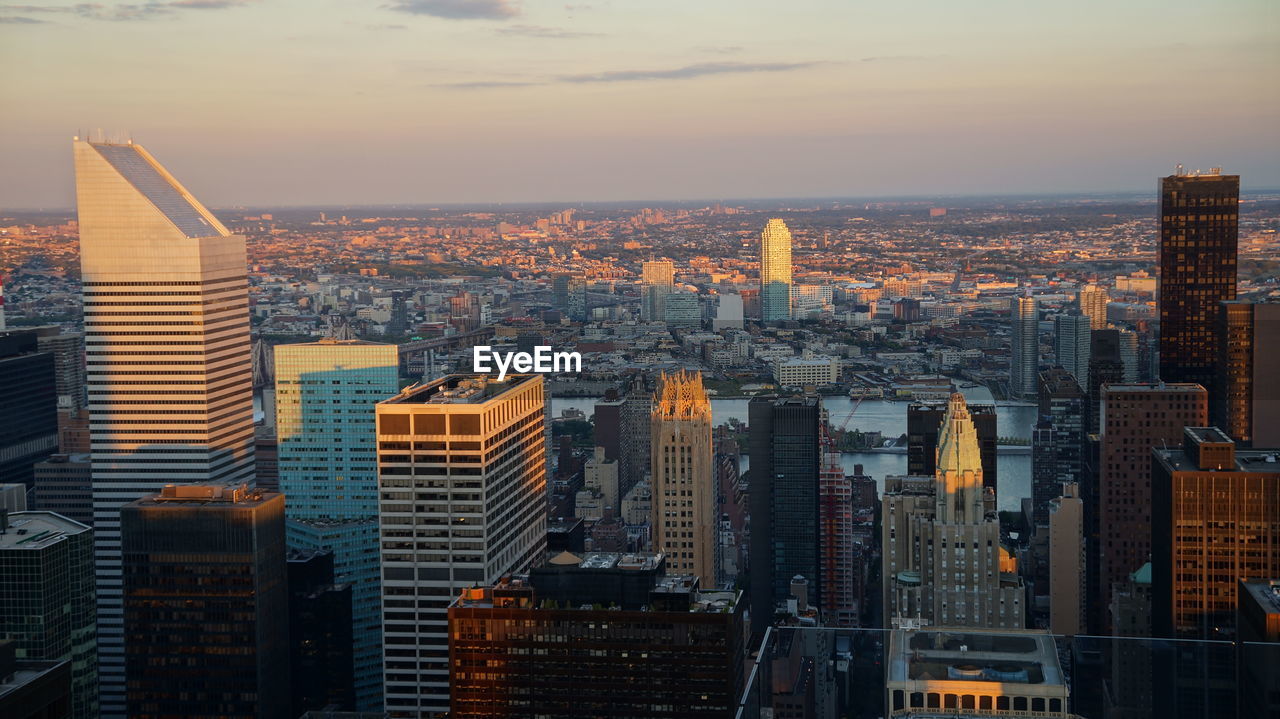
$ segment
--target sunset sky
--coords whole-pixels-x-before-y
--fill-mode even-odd
[[[1239,173],[1246,191],[1280,187],[1280,7],[1274,0],[1157,0],[1056,3],[1016,1],[669,0],[181,0],[122,3],[0,4],[0,208],[72,207],[71,138],[94,128],[140,141],[210,206],[680,199],[1149,190],[1178,163]]]

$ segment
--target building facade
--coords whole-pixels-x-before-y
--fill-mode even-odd
[[[58,451],[58,397],[55,382],[55,356],[50,352],[39,349],[37,330],[0,330],[0,387],[5,388],[0,394],[0,483],[16,483],[30,489],[34,481],[33,466]]]
[[[1037,374],[1039,361],[1038,308],[1037,300],[1029,295],[1016,297],[1010,300],[1011,336],[1010,377],[1010,395],[1016,398],[1033,398],[1037,390]]]
[[[760,292],[762,321],[767,324],[791,319],[792,250],[792,236],[784,221],[778,217],[768,220],[761,236],[761,247]]]
[[[1090,356],[1091,320],[1087,315],[1063,314],[1055,317],[1055,356],[1058,363],[1075,377],[1082,387],[1089,387],[1088,373]]]
[[[377,405],[382,570],[385,709],[390,716],[422,718],[440,714],[449,710],[448,606],[464,587],[495,584],[503,575],[528,568],[541,558],[546,546],[547,470],[543,436],[546,416],[543,377],[536,375],[513,375],[498,383],[483,375],[452,375],[411,388]]]
[[[887,628],[926,620],[930,626],[975,627],[1017,629],[1024,627],[1024,590],[1021,580],[1011,571],[1000,541],[999,519],[987,508],[977,434],[962,395],[952,395],[939,439],[935,477],[886,477],[882,516],[884,617]]]
[[[641,281],[641,319],[648,321],[663,321],[665,317],[665,304],[666,296],[672,293],[674,285],[674,265],[671,261],[663,260],[651,260],[643,262]]]
[[[1206,174],[1177,174],[1161,178],[1159,210],[1159,379],[1171,383],[1196,383],[1208,389],[1214,388],[1214,372],[1221,338],[1217,318],[1220,302],[1237,299],[1237,252],[1240,179],[1238,175],[1223,175],[1216,170]]]
[[[252,390],[245,240],[227,229],[139,145],[75,141],[74,148],[82,276],[98,581],[100,666],[103,717],[122,716],[124,706],[119,509],[171,482],[253,482],[254,463]]]
[[[371,712],[381,706],[382,667],[378,511],[375,403],[398,394],[398,355],[396,345],[326,338],[317,342],[276,346],[274,354],[278,469],[280,490],[287,496],[286,525],[289,547],[331,551],[338,581],[352,584],[357,694],[357,707]]]
[[[289,717],[290,701],[288,598],[283,494],[262,492],[243,485],[167,485],[157,494],[131,502],[120,510],[123,559],[126,692],[128,717],[142,719],[165,717],[269,719]]]
[[[653,547],[667,557],[667,565],[673,573],[696,576],[708,587],[716,586],[718,560],[716,498],[713,469],[712,416],[710,401],[703,387],[700,373],[679,372],[661,374],[653,398],[651,422],[651,461],[653,506],[651,523]]]
[[[1227,301],[1220,304],[1217,320],[1219,336],[1223,338],[1218,347],[1218,361],[1214,376],[1215,385],[1211,401],[1211,420],[1241,445],[1268,448],[1280,447],[1280,376],[1267,361],[1280,353],[1280,303],[1256,303],[1244,301]]]
[[[907,425],[908,449],[907,476],[932,476],[936,473],[938,440],[948,408],[948,402],[939,400],[911,402],[907,409]],[[997,491],[998,469],[998,440],[996,407],[992,404],[967,404],[968,412],[977,432],[982,468],[983,486],[993,492]]]

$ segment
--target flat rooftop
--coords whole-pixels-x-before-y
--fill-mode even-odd
[[[889,681],[984,681],[1009,684],[1063,685],[1065,681],[1059,664],[1054,638],[1047,632],[986,630],[982,631],[913,630],[893,632],[887,659]]]
[[[1157,449],[1152,450],[1162,463],[1174,471],[1197,472],[1240,472],[1274,474],[1280,474],[1280,449],[1262,450],[1235,449],[1234,456],[1235,462],[1233,468],[1224,470],[1202,469],[1196,457],[1187,455],[1182,448]]]
[[[497,381],[494,376],[483,374],[454,374],[426,384],[408,387],[395,397],[385,400],[378,404],[480,404],[493,399],[517,387],[540,380],[541,375],[533,374],[509,375],[501,382]]]
[[[217,484],[171,484],[163,487],[160,493],[148,496],[132,502],[127,506],[189,506],[194,505],[235,507],[240,508],[260,505],[282,495],[241,484],[223,485]]]
[[[1243,588],[1268,614],[1280,614],[1280,579],[1247,581],[1242,583]]]
[[[56,513],[47,511],[26,511],[7,514],[8,527],[0,536],[0,550],[21,549],[39,550],[52,545],[66,536],[91,531],[90,527]]]

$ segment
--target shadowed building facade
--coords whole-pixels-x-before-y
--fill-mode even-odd
[[[82,277],[99,611],[99,642],[103,717],[119,717],[124,711],[119,508],[174,482],[252,482],[254,478],[254,439],[245,239],[232,234],[140,145],[74,141]]]

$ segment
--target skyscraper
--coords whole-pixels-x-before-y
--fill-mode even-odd
[[[382,667],[377,474],[375,403],[398,394],[398,354],[395,345],[328,338],[312,343],[275,346],[275,368],[279,487],[286,496],[288,546],[331,551],[338,581],[352,584],[356,675],[357,707],[371,711],[381,706]]]
[[[0,484],[21,484],[29,490],[34,484],[34,466],[58,450],[57,394],[55,386],[55,362],[53,353],[39,350],[37,330],[0,330],[0,405]]]
[[[883,502],[883,608],[886,627],[922,620],[933,626],[1021,629],[1024,625],[1024,589],[1001,545],[999,521],[994,512],[986,512],[978,438],[962,394],[952,394],[939,441],[936,476],[932,477],[887,477]]]
[[[1057,635],[1076,635],[1084,632],[1085,580],[1085,562],[1083,508],[1076,483],[1066,482],[1061,485],[1060,495],[1049,502],[1047,523],[1049,528],[1049,562],[1050,630]]]
[[[643,262],[641,280],[641,318],[648,321],[662,321],[665,316],[665,297],[673,291],[674,281],[674,265],[671,261],[661,260],[652,260]]]
[[[1087,398],[1073,375],[1061,368],[1051,368],[1040,373],[1039,415],[1047,430],[1047,436],[1042,436],[1038,427],[1033,438],[1033,479],[1032,494],[1034,523],[1039,526],[1049,521],[1049,503],[1059,497],[1064,483],[1078,484],[1083,481],[1084,462],[1085,420],[1088,409]]]
[[[352,608],[352,586],[348,583],[336,581],[333,554],[327,551],[290,549],[287,557],[291,694],[290,717],[296,717],[306,711],[321,710],[331,706],[340,710],[352,710],[355,706],[355,671]]]
[[[0,507],[0,636],[14,641],[18,659],[28,661],[66,661],[70,668],[70,716],[76,719],[95,719],[98,715],[98,672],[93,562],[93,531],[85,525],[52,512],[36,511],[8,513]]]
[[[949,405],[947,401],[927,400],[910,403],[907,408],[907,474],[911,476],[933,476],[936,472],[938,440]],[[996,493],[998,485],[998,418],[994,404],[967,404],[970,419],[976,427],[982,467],[982,479],[984,487]]]
[[[1087,315],[1063,314],[1055,317],[1055,355],[1058,363],[1076,378],[1081,387],[1089,387],[1089,369],[1091,341],[1091,321]]]
[[[505,574],[525,570],[541,558],[546,546],[547,470],[543,436],[545,419],[543,377],[536,374],[509,376],[500,383],[482,375],[451,375],[424,385],[411,387],[377,405],[383,588],[383,641],[385,661],[385,710],[393,717],[426,717],[449,710],[448,606],[464,587],[495,584]]]
[[[252,482],[254,449],[245,239],[232,234],[140,145],[74,142],[91,426],[103,717],[120,716],[124,711],[119,508],[171,482]]]
[[[1108,295],[1106,289],[1094,284],[1088,284],[1080,289],[1077,296],[1077,303],[1080,314],[1088,318],[1090,323],[1090,329],[1105,329],[1108,325],[1107,315]]]
[[[1153,448],[1181,444],[1184,426],[1204,426],[1207,419],[1207,393],[1197,384],[1117,385],[1102,387],[1098,507],[1100,511],[1100,600],[1103,606],[1111,606],[1114,593],[1130,576],[1148,562],[1152,551],[1151,474]]]
[[[1217,367],[1214,372],[1215,386],[1210,410],[1213,423],[1242,445],[1269,448],[1280,447],[1280,375],[1270,363],[1271,359],[1280,355],[1280,303],[1255,303],[1243,301],[1227,301],[1220,304],[1218,319],[1218,333],[1222,340],[1219,344]]]
[[[701,373],[662,373],[653,397],[651,424],[651,461],[653,508],[652,527],[653,547],[667,556],[667,563],[672,573],[698,576],[705,587],[715,587],[717,579],[717,538],[716,491],[713,472],[712,419],[710,401],[703,387]]]
[[[782,219],[774,218],[768,221],[761,234],[760,271],[760,289],[762,321],[768,324],[790,319],[791,315],[792,254],[792,239],[790,231]]]
[[[1280,463],[1274,462],[1274,451],[1237,450],[1233,440],[1216,427],[1188,427],[1183,430],[1182,445],[1155,449],[1152,473],[1152,619],[1155,636],[1205,639],[1234,638],[1239,581],[1280,578]]]
[[[1162,381],[1173,383],[1196,383],[1207,389],[1214,388],[1214,370],[1221,338],[1217,319],[1220,302],[1236,299],[1239,196],[1239,175],[1223,175],[1215,168],[1208,174],[1177,174],[1162,178],[1160,185],[1159,223],[1160,227],[1159,261],[1160,269],[1158,296],[1160,331],[1159,376]]]
[[[1011,397],[1027,399],[1035,398],[1037,390],[1037,372],[1039,360],[1038,317],[1037,302],[1033,296],[1027,295],[1013,298],[1010,302],[1011,330],[1010,389]]]
[[[264,719],[288,717],[290,700],[288,598],[283,496],[234,485],[168,485],[157,494],[131,502],[120,510],[123,573],[127,712],[130,717],[184,716]]]
[[[798,575],[804,577],[811,589],[811,604],[822,606],[820,575],[820,525],[821,405],[817,396],[784,398],[756,396],[748,404],[748,422],[750,442],[749,506],[751,519],[750,548],[752,623],[753,634],[761,632],[772,622],[775,606],[791,596],[791,580]]]

